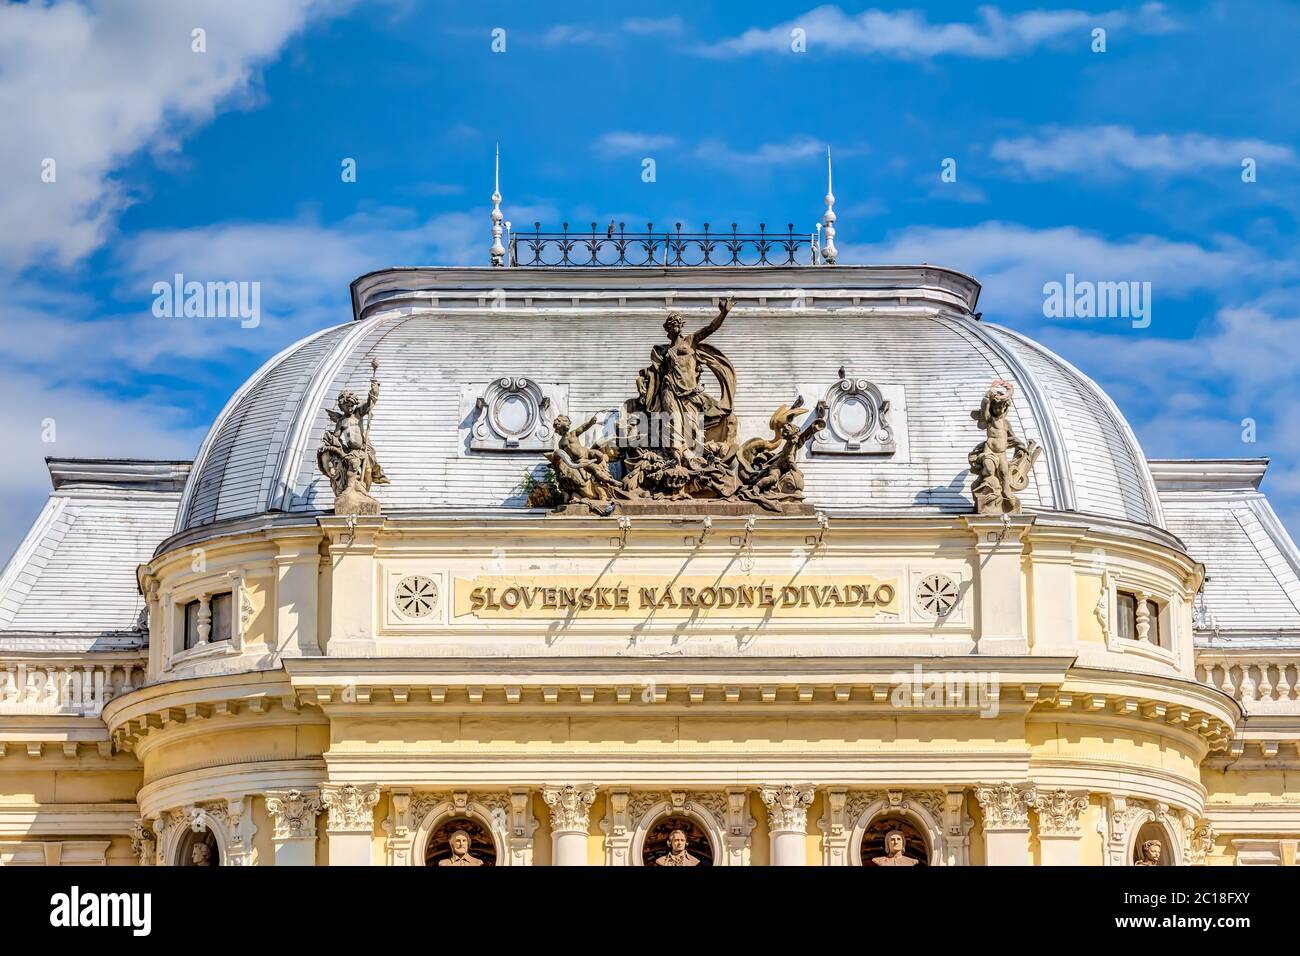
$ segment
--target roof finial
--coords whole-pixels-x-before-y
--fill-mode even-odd
[[[837,217],[833,209],[835,198],[833,194],[832,183],[831,152],[828,145],[827,152],[828,189],[825,199],[826,209],[822,221],[824,226],[821,252],[826,263],[832,265],[836,263],[837,251],[834,242],[834,238],[836,234],[835,223]]]
[[[493,207],[491,212],[493,241],[490,250],[490,260],[492,266],[499,267],[504,265],[505,254],[506,250],[502,242],[503,222],[504,218],[500,208],[501,197],[499,183],[499,144],[497,144],[496,151],[494,181],[494,191],[491,197]]]

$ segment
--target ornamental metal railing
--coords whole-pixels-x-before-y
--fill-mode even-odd
[[[513,232],[509,239],[509,265],[525,267],[578,267],[625,266],[638,267],[707,266],[775,266],[820,264],[820,251],[814,235],[796,234],[790,222],[785,233],[767,233],[765,224],[760,223],[758,233],[739,233],[734,222],[729,232],[712,232],[708,223],[703,223],[703,232],[682,232],[682,223],[676,223],[674,230],[656,231],[653,223],[648,223],[644,233],[627,233],[623,222],[602,227],[593,221],[590,232],[570,232],[568,223],[564,223],[562,232],[541,232],[540,223],[534,223],[534,232]]]

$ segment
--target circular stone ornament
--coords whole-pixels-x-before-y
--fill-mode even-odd
[[[405,616],[416,619],[425,617],[432,613],[437,605],[438,597],[437,583],[431,578],[420,575],[411,575],[400,580],[394,592],[394,599],[397,609]]]
[[[942,574],[933,574],[926,577],[916,586],[916,598],[918,606],[925,612],[937,618],[945,617],[954,609],[959,597],[958,585],[949,576]]]

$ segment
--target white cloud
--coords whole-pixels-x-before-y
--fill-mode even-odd
[[[798,135],[783,142],[762,144],[750,149],[736,149],[721,140],[711,139],[701,142],[694,152],[697,157],[708,162],[724,166],[742,166],[761,167],[786,165],[807,160],[813,157],[825,157],[827,143],[808,136]],[[846,155],[846,149],[836,149],[836,155]]]
[[[1298,156],[1291,147],[1250,138],[1228,139],[1193,133],[1171,134],[1141,134],[1128,127],[1112,125],[1067,128],[1048,127],[1032,135],[997,140],[990,149],[990,156],[1035,179],[1064,174],[1100,179],[1135,173],[1166,175],[1186,174],[1219,169],[1239,169],[1243,159],[1250,157],[1260,164],[1295,165]]]
[[[634,18],[624,21],[622,29],[631,34],[645,36],[673,36],[683,34],[685,27],[681,16],[670,16],[663,18]]]
[[[52,384],[47,378],[4,369],[8,395],[20,399],[0,421],[0,445],[6,449],[6,467],[0,470],[0,493],[6,505],[0,512],[0,568],[4,565],[29,528],[51,488],[45,456],[174,458],[192,458],[207,427],[195,427],[184,410],[157,398],[113,398],[73,384]]]
[[[0,115],[4,116],[4,135],[0,139],[0,221],[13,225],[0,232],[0,264],[15,270],[49,257],[66,266],[99,247],[129,197],[126,187],[112,175],[128,157],[147,147],[159,152],[176,149],[176,137],[188,127],[210,120],[219,106],[248,101],[254,90],[257,67],[271,58],[313,15],[342,7],[340,0],[210,0],[181,4],[118,0],[0,5]],[[196,27],[206,30],[206,53],[193,52],[191,34]],[[42,164],[46,158],[55,160],[56,182],[41,182]]]
[[[1161,322],[1161,300],[1180,299],[1199,292],[1231,290],[1249,279],[1272,281],[1296,276],[1296,267],[1283,260],[1274,260],[1231,237],[1211,237],[1208,245],[1144,235],[1115,240],[1072,226],[1035,229],[1021,224],[991,221],[968,227],[910,227],[876,244],[841,246],[840,262],[935,263],[974,275],[984,287],[979,306],[991,314],[1042,315],[1044,282],[1062,281],[1067,273],[1093,281],[1151,281],[1155,323]]]
[[[645,155],[650,151],[670,148],[676,145],[676,139],[671,135],[621,131],[611,131],[599,136],[594,145],[596,151],[606,156]]]
[[[1046,44],[1074,42],[1081,49],[1087,49],[1092,27],[1128,27],[1143,33],[1160,33],[1176,28],[1160,3],[1149,3],[1132,12],[1119,10],[1096,13],[1079,10],[1034,10],[1008,15],[992,5],[979,8],[976,22],[930,23],[924,12],[913,10],[886,11],[873,8],[854,16],[833,5],[820,6],[795,19],[768,28],[752,27],[742,34],[695,50],[703,55],[729,57],[768,52],[790,53],[794,28],[805,30],[808,51],[825,50],[836,53],[885,56],[909,60],[922,60],[946,55],[993,59],[1023,54]]]

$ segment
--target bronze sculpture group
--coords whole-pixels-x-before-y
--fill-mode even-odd
[[[588,446],[581,438],[599,423],[595,414],[577,426],[564,414],[552,420],[556,446],[545,455],[554,479],[543,499],[560,511],[570,509],[602,515],[670,502],[715,502],[778,513],[811,513],[804,500],[804,478],[798,463],[799,452],[827,423],[824,402],[802,427],[800,421],[808,413],[800,398],[778,408],[768,422],[772,437],[738,441],[738,423],[733,406],[736,378],[731,361],[705,340],[722,326],[735,302],[729,298],[720,304],[717,316],[703,328],[687,334],[680,314],[670,313],[664,323],[667,341],[651,348],[651,364],[638,372],[635,397],[624,402],[613,435]],[[380,508],[370,488],[389,482],[370,441],[370,421],[378,399],[377,360],[371,360],[372,376],[365,401],[346,389],[337,396],[338,410],[326,409],[331,422],[316,453],[318,467],[332,485],[337,515],[378,515]],[[1028,486],[1030,471],[1042,451],[1037,442],[1020,440],[1009,419],[1015,387],[1009,382],[995,381],[971,416],[987,436],[968,456],[976,512],[984,516],[1020,513],[1019,493]],[[717,397],[706,390],[702,376],[707,370],[717,382]]]
[[[625,402],[614,435],[589,447],[579,437],[598,423],[595,415],[576,428],[565,415],[555,418],[556,448],[547,454],[562,504],[604,515],[635,502],[673,502],[699,499],[739,503],[778,513],[797,509],[803,498],[804,481],[797,462],[798,451],[827,423],[819,413],[803,428],[797,423],[808,411],[796,403],[782,406],[771,416],[772,437],[738,442],[738,428],[733,406],[736,377],[732,364],[722,352],[703,341],[720,328],[735,303],[730,298],[720,304],[718,314],[707,326],[687,334],[680,314],[670,313],[664,324],[668,342],[652,347],[651,364],[637,373],[636,397]],[[705,390],[702,372],[711,372],[719,389],[716,397]]]

